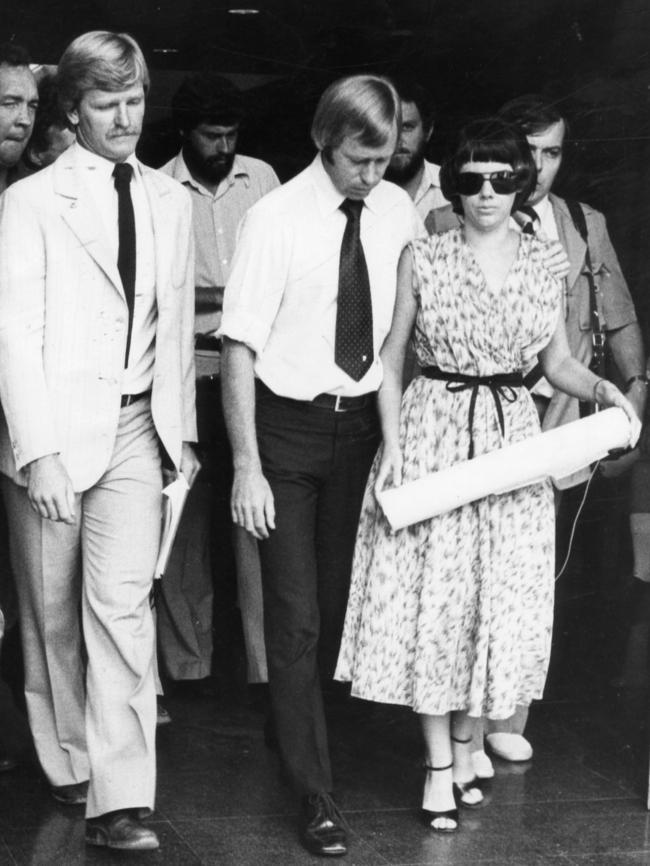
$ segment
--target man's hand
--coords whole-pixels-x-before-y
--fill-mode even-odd
[[[269,485],[261,470],[235,469],[234,479],[231,498],[231,512],[234,523],[241,526],[253,535],[257,540],[268,538],[271,530],[275,529],[275,509],[273,495]]]
[[[63,464],[58,455],[52,454],[36,459],[27,465],[26,470],[28,479],[27,492],[32,508],[43,518],[69,524],[75,524],[75,495],[70,478]]]
[[[191,487],[201,467],[201,464],[190,443],[183,441],[180,465],[180,472],[185,478],[189,486]]]
[[[551,273],[555,277],[560,280],[568,276],[570,269],[570,263],[566,253],[560,242],[556,241],[548,244],[545,248],[543,254],[543,264]]]

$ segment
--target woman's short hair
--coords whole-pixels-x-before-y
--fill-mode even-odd
[[[146,94],[150,82],[148,70],[142,51],[134,39],[126,33],[114,33],[106,31],[91,31],[76,38],[65,50],[58,64],[57,77],[57,84],[61,106],[66,114],[75,109],[85,92],[92,89],[111,91],[126,90],[141,81]]]
[[[398,131],[401,123],[401,110],[399,97],[393,85],[387,78],[370,75],[356,75],[340,79],[332,83],[322,94],[315,112],[311,129],[311,138],[319,150],[329,152],[340,145],[344,138],[353,137],[366,147],[380,147],[386,144],[394,130]]]
[[[497,162],[511,165],[519,180],[519,184],[512,210],[516,211],[528,199],[534,188],[536,181],[536,169],[526,138],[518,128],[496,117],[491,117],[474,121],[460,129],[455,146],[450,156],[441,165],[440,180],[442,193],[452,204],[454,212],[463,214],[461,199],[457,189],[457,179],[463,166],[470,162]]]

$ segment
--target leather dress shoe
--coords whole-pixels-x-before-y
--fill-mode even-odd
[[[138,851],[153,850],[159,848],[159,841],[155,832],[141,823],[136,816],[138,811],[134,809],[116,810],[91,819],[86,820],[85,841],[91,845],[126,851]]]
[[[345,822],[330,794],[322,792],[305,796],[302,800],[300,839],[304,847],[312,854],[323,856],[341,856],[347,854],[347,836]]]
[[[51,794],[56,801],[64,805],[78,805],[85,804],[87,800],[88,785],[88,781],[67,785],[51,787]]]

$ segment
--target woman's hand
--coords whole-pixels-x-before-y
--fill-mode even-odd
[[[401,485],[402,481],[402,457],[401,452],[398,446],[389,448],[384,445],[381,459],[375,482],[374,490],[375,496],[382,491],[389,481],[391,487],[397,487]]]
[[[607,380],[601,379],[596,384],[594,388],[594,397],[597,403],[603,407],[621,407],[628,417],[630,424],[631,431],[628,446],[631,448],[635,446],[639,438],[641,431],[641,422],[634,409],[631,403],[615,385]]]

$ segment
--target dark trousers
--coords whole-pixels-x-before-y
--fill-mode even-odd
[[[196,381],[196,406],[201,469],[188,495],[164,580],[157,584],[158,646],[164,672],[173,680],[201,679],[228,666],[233,653],[230,647],[237,642],[234,624],[236,609],[236,577],[229,498],[232,485],[232,461],[221,405],[221,389],[219,376],[205,377]]]
[[[320,679],[333,677],[348,596],[352,557],[360,510],[368,473],[379,442],[379,430],[375,405],[343,413],[307,403],[280,398],[261,386],[257,394],[257,434],[263,470],[274,495],[277,526],[260,546],[263,587],[265,634],[271,702],[281,756],[292,783],[301,794],[331,791],[332,781]]]

